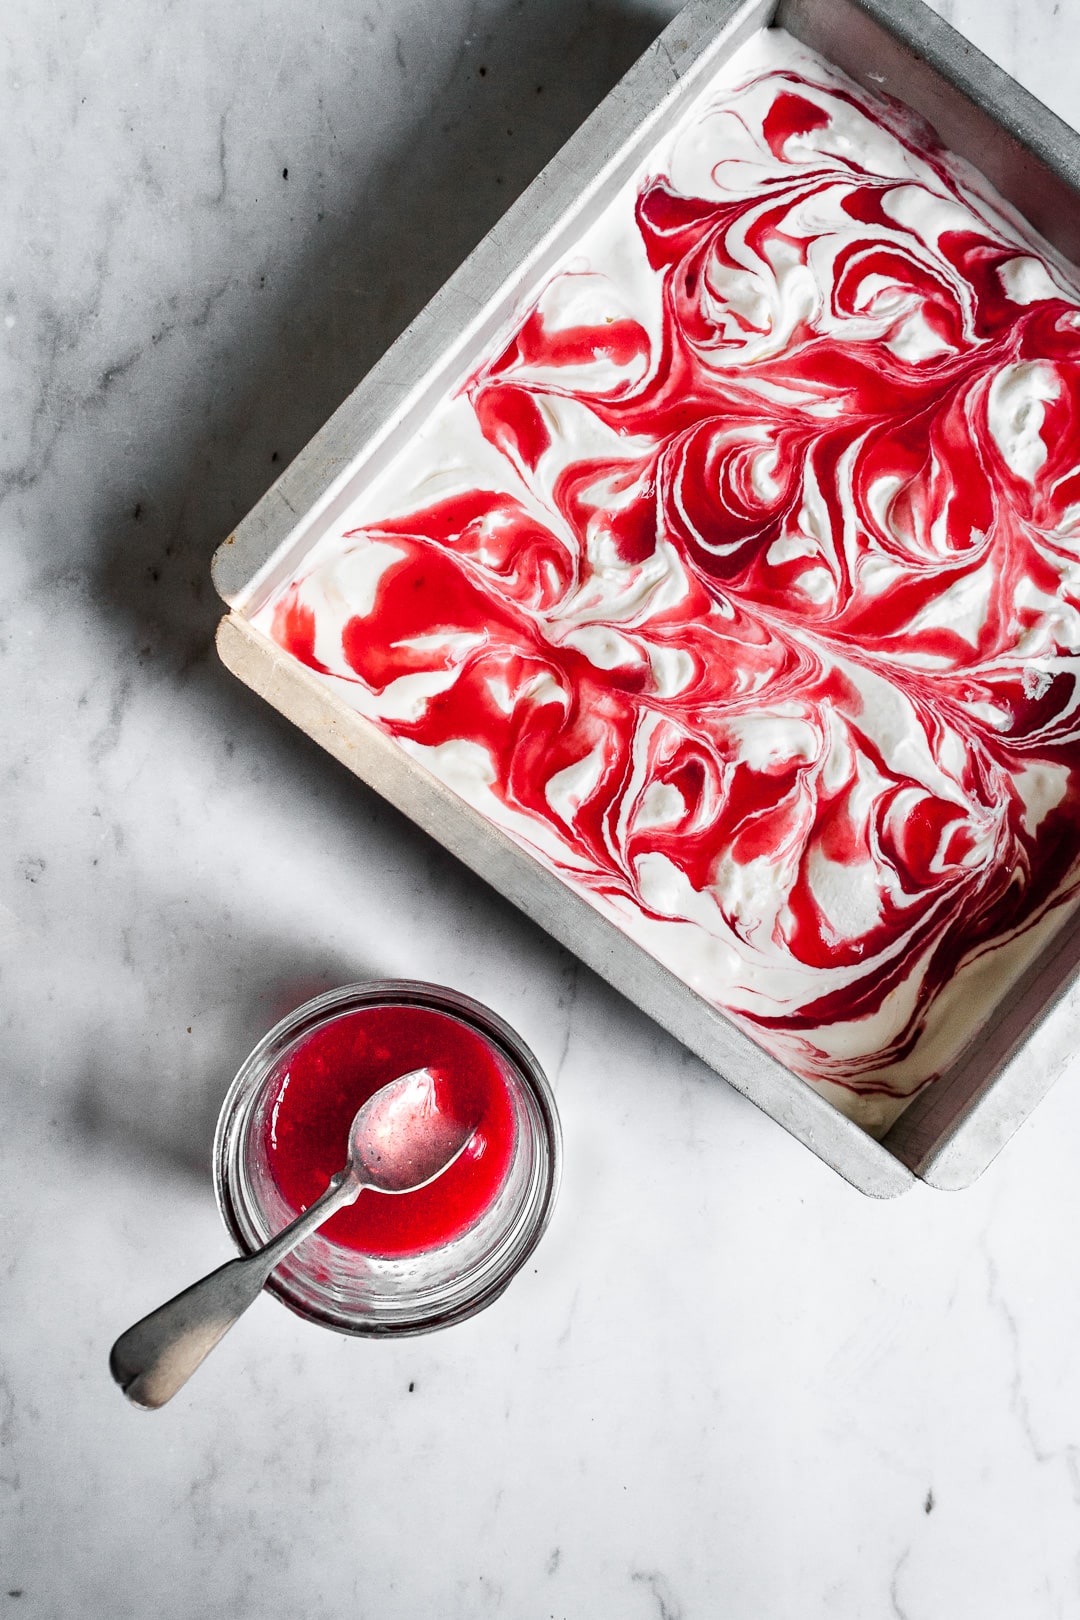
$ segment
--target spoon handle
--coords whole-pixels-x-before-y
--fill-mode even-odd
[[[109,1356],[112,1376],[132,1403],[152,1410],[165,1404],[183,1385],[236,1320],[254,1302],[276,1265],[309,1234],[323,1224],[337,1209],[355,1200],[362,1185],[348,1169],[335,1176],[319,1199],[259,1251],[226,1263],[140,1320],[118,1338]]]

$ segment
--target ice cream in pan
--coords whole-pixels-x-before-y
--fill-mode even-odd
[[[255,622],[442,779],[853,1118],[878,1133],[951,1061],[1074,906],[1080,877],[1080,293],[1073,278],[987,184],[902,106],[870,96],[783,32],[767,30],[732,58],[630,182],[521,307],[489,354],[261,611]]]

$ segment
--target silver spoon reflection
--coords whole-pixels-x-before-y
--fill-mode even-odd
[[[458,1158],[474,1135],[474,1129],[438,1110],[433,1071],[423,1067],[395,1079],[375,1093],[358,1111],[349,1130],[348,1161],[317,1201],[260,1250],[225,1264],[136,1323],[117,1339],[110,1354],[110,1372],[129,1400],[142,1408],[160,1408],[178,1391],[227,1331],[257,1297],[278,1263],[339,1209],[353,1202],[364,1188],[395,1195],[416,1190],[434,1181]]]

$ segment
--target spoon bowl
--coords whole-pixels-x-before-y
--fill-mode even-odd
[[[421,1068],[392,1081],[373,1095],[357,1112],[349,1132],[349,1169],[360,1184],[390,1195],[417,1190],[435,1180],[460,1156],[475,1134],[475,1128],[440,1109],[436,1097],[436,1074],[431,1068]]]

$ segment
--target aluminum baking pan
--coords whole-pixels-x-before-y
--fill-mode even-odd
[[[901,99],[932,123],[947,146],[967,159],[1066,257],[1080,260],[1080,138],[917,0],[693,0],[600,105],[283,474],[214,556],[214,581],[231,611],[219,626],[218,649],[232,671],[655,1019],[855,1186],[876,1197],[895,1196],[919,1177],[938,1187],[963,1187],[975,1179],[1055,1079],[1072,1051],[1080,988],[1080,926],[1065,930],[1004,1001],[954,1067],[916,1099],[880,1143],[871,1138],[428,772],[250,624],[249,619],[347,506],[356,490],[386,467],[438,400],[465,378],[509,315],[679,116],[703,83],[755,30],[778,23],[868,87]]]

